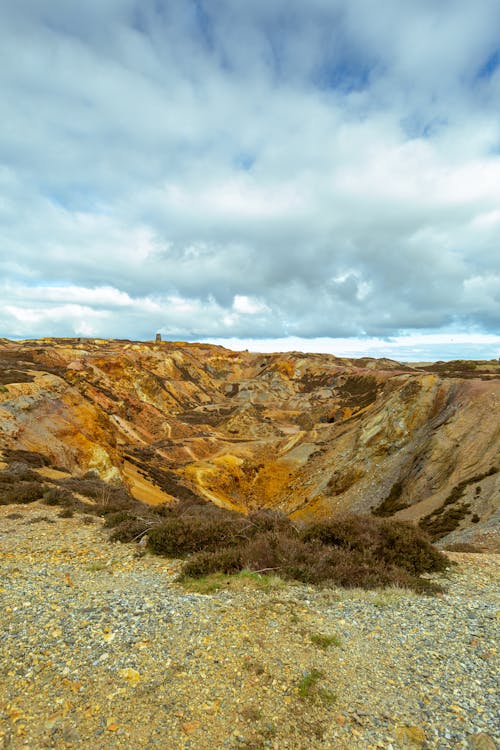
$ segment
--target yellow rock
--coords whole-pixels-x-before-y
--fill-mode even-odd
[[[9,711],[9,717],[13,723],[15,723],[21,719],[23,715],[22,711],[14,707]]]
[[[141,679],[139,672],[132,668],[127,668],[119,670],[120,676],[129,684],[133,686],[137,684]]]
[[[403,726],[401,727],[397,727],[395,731],[395,736],[402,747],[415,748],[421,748],[426,740],[424,731],[420,727],[412,726]]]
[[[186,734],[190,734],[197,730],[200,726],[200,722],[198,721],[187,721],[189,722],[184,722],[182,725],[182,731]]]

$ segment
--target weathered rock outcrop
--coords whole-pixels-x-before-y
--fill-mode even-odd
[[[500,485],[500,365],[497,361],[478,363],[459,362],[417,366],[367,358],[352,360],[325,355],[296,353],[265,355],[231,351],[216,346],[165,342],[146,343],[49,339],[20,343],[0,341],[0,446],[41,451],[54,463],[79,474],[94,468],[106,480],[122,478],[136,497],[152,504],[193,493],[225,506],[243,510],[259,506],[275,506],[299,518],[348,510],[379,513],[422,522],[437,538],[452,533],[450,539],[478,539],[492,546]]]

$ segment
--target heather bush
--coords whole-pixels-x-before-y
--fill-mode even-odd
[[[33,468],[41,468],[50,465],[50,460],[45,456],[37,452],[18,449],[4,449],[3,454],[6,461],[10,464],[19,463],[27,465]]]
[[[69,477],[58,481],[58,486],[63,490],[69,491],[83,496],[95,502],[91,509],[87,504],[86,508],[99,516],[104,516],[126,510],[137,511],[142,507],[142,504],[136,501],[130,494],[124,485],[110,485],[99,477],[94,474],[89,472],[84,477]]]
[[[42,479],[40,475],[30,469],[26,469],[24,465],[10,466],[8,471],[4,471],[0,473],[0,489],[1,489],[7,486],[29,481],[41,483]]]
[[[6,489],[2,489],[0,492],[0,503],[4,505],[16,503],[30,503],[42,498],[44,491],[44,487],[42,484],[35,482],[23,482]]]
[[[366,516],[349,515],[298,526],[282,513],[268,510],[255,511],[246,516],[204,502],[188,498],[168,506],[137,512],[133,506],[106,515],[105,526],[114,529],[110,538],[120,541],[137,541],[148,533],[148,548],[157,555],[186,557],[181,572],[181,578],[200,578],[218,573],[225,575],[245,570],[261,574],[276,574],[285,579],[315,584],[368,588],[394,586],[423,591],[438,590],[437,586],[419,577],[422,573],[442,572],[448,564],[447,558],[431,545],[424,532],[408,524]]]
[[[444,571],[448,564],[446,558],[434,547],[430,544],[428,536],[419,528],[402,522],[392,522],[384,521],[380,527],[380,541],[374,552],[374,556],[386,565],[398,567],[414,575],[425,573]]]
[[[73,509],[69,508],[64,508],[58,515],[59,518],[70,518],[74,516],[74,512]]]
[[[370,588],[397,586],[422,591],[438,590],[437,586],[418,576],[422,573],[443,571],[448,563],[446,558],[432,546],[421,531],[405,524],[353,516],[347,516],[340,519],[314,523],[298,531],[291,522],[285,523],[279,517],[277,528],[272,529],[268,516],[261,531],[257,525],[251,527],[253,534],[240,536],[236,547],[237,534],[226,547],[222,541],[217,548],[205,546],[187,560],[182,569],[183,576],[195,577],[217,572],[227,573],[243,569],[261,573],[275,573],[284,579],[297,580],[307,584],[332,584],[349,588],[355,587]],[[173,544],[170,538],[167,547],[179,549],[179,541]],[[196,542],[198,547],[203,537],[201,530]],[[182,552],[187,553],[186,545],[182,541]],[[150,533],[154,540],[157,529]],[[162,539],[162,549],[166,540]]]
[[[146,534],[150,526],[147,521],[132,518],[123,521],[116,526],[110,536],[110,541],[130,542],[137,541]]]
[[[57,487],[53,487],[44,492],[43,501],[46,505],[53,506],[57,506],[72,507],[76,502],[76,498],[71,491]]]
[[[307,525],[302,534],[303,541],[316,541],[332,547],[338,547],[344,549],[362,551],[373,547],[378,541],[381,522],[368,516],[345,515],[346,516],[315,522]]]
[[[122,510],[109,513],[105,516],[104,528],[113,528],[117,526],[126,521],[133,520],[135,516],[130,511],[126,510]]]
[[[230,547],[211,552],[204,551],[193,554],[184,564],[182,572],[184,577],[199,578],[214,573],[219,572],[225,574],[235,573],[243,569],[243,565],[240,551],[235,547]]]
[[[468,542],[458,542],[454,543],[450,543],[442,547],[446,551],[457,552],[476,553],[480,553],[484,551],[484,548]]]
[[[157,526],[152,529],[148,539],[148,547],[157,554],[166,555],[182,555],[203,550],[213,551],[223,547],[233,546],[241,542],[244,537],[245,529],[248,525],[244,516],[227,512],[215,513],[210,511],[205,515],[197,513],[164,518]]]
[[[247,517],[247,521],[253,529],[253,534],[260,532],[271,531],[279,531],[288,533],[295,529],[290,518],[280,511],[269,509],[260,509],[250,513]]]

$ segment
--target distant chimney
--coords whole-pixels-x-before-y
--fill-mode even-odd
[[[156,343],[161,343],[162,340],[161,333],[157,333],[156,336]]]

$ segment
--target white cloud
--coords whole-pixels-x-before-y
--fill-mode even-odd
[[[88,1],[77,6],[58,0],[45,4],[24,0],[0,8],[0,225],[1,333],[9,336],[80,332],[86,315],[96,336],[150,337],[156,329],[174,338],[351,337],[390,337],[422,331],[497,332],[500,328],[500,220],[500,153],[498,35],[500,8],[496,0],[406,3],[395,0],[367,4],[365,0],[255,0],[251,3],[132,0]],[[58,313],[65,304],[72,310],[62,318]]]
[[[462,358],[483,359],[500,359],[500,336],[489,334],[459,334],[451,332],[447,334],[411,334],[383,339],[374,337],[368,338],[307,338],[293,337],[266,339],[206,338],[205,342],[224,346],[237,351],[246,350],[265,353],[294,351],[332,354],[339,357],[382,357],[411,362],[458,359]]]
[[[238,313],[254,315],[260,312],[264,312],[268,311],[267,306],[262,302],[244,295],[235,295],[233,303],[233,309]]]

